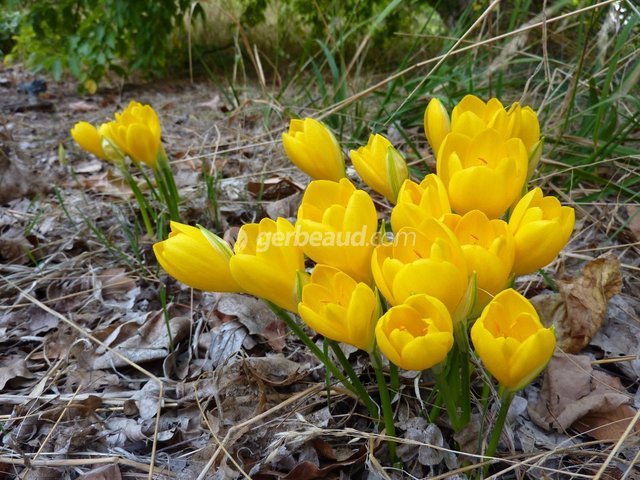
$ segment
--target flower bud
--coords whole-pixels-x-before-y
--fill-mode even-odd
[[[323,123],[311,118],[291,119],[289,131],[282,134],[282,140],[285,151],[291,162],[304,172],[314,179],[338,181],[345,176],[345,170],[343,154],[337,141],[333,134]]]
[[[405,161],[402,156],[385,137],[379,134],[370,135],[367,145],[356,150],[351,150],[350,155],[351,160],[356,170],[365,183],[375,191],[385,196],[390,202],[395,203],[400,187],[408,177],[408,169]]]
[[[566,206],[562,206],[557,198],[552,196],[543,196],[541,188],[535,188],[526,194],[517,204],[513,211],[509,220],[509,226],[515,241],[515,252],[514,271],[518,276],[537,271],[552,262],[569,240],[575,224],[575,212],[573,208]]]
[[[352,345],[363,350],[371,352],[374,345],[374,329],[380,314],[379,303],[372,289],[364,283],[358,283],[342,271],[330,266],[320,264],[315,267],[308,283],[302,288],[302,300],[298,306],[298,313],[306,324],[327,338]]]
[[[233,252],[225,241],[203,228],[198,228],[172,221],[170,225],[171,231],[168,238],[153,245],[153,250],[159,263],[167,273],[179,281],[199,290],[222,292],[241,292],[242,290],[230,274],[229,262]]]

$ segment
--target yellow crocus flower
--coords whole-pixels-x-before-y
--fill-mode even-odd
[[[475,349],[486,368],[506,390],[516,391],[525,387],[544,369],[554,352],[556,341],[553,328],[544,328],[534,307],[527,299],[513,289],[508,289],[499,293],[485,308],[480,317],[474,324],[471,330],[471,338]]]
[[[418,294],[407,298],[402,304],[392,307],[379,320],[375,330],[378,347],[391,362],[403,369],[420,371],[431,367],[443,361],[452,347],[454,342],[452,321],[450,313],[442,302],[436,298],[425,294]]]
[[[446,187],[452,210],[461,215],[475,209],[481,210],[490,218],[499,218],[520,196],[525,183],[528,167],[528,156],[521,139],[513,138],[503,141],[497,131],[492,128],[480,131],[474,138],[455,132],[448,134],[439,150],[437,161],[437,173]]]
[[[385,137],[379,134],[374,134],[369,137],[368,144],[356,150],[351,150],[350,157],[354,167],[364,182],[375,191],[386,197],[390,202],[395,203],[401,186],[406,179],[408,179],[409,174],[406,162],[402,156]]]
[[[366,351],[371,352],[374,344],[374,333],[375,325],[380,315],[379,303],[373,291],[367,284],[357,282],[343,272],[333,267],[321,264],[315,266],[308,283],[302,288],[302,300],[298,306],[299,315],[307,325],[329,339],[349,344]]]
[[[357,189],[348,179],[344,178],[337,182],[322,180],[311,181],[305,192],[299,210],[296,224],[297,240],[306,254],[317,263],[331,265],[343,271],[355,280],[367,283],[371,283],[371,254],[376,240],[377,226],[377,213],[372,200],[368,193]]]
[[[573,208],[566,206],[562,206],[557,198],[552,196],[543,196],[541,188],[534,188],[523,197],[516,205],[509,220],[509,226],[515,241],[515,258],[513,270],[518,276],[537,271],[552,262],[569,240],[575,224],[575,212]]]
[[[445,222],[453,231],[459,242],[467,264],[468,270],[477,274],[477,297],[474,312],[479,313],[490,300],[495,295],[504,289],[508,284],[511,274],[514,261],[515,249],[514,240],[507,223],[499,219],[490,220],[484,213],[478,210],[472,210],[463,216],[451,215],[446,218]]]
[[[304,172],[314,179],[338,181],[345,176],[344,158],[340,146],[332,132],[323,123],[311,118],[291,119],[289,130],[282,134],[282,140],[285,151],[291,162]]]
[[[428,174],[419,185],[410,180],[406,180],[403,184],[398,195],[397,203],[393,209],[391,215],[391,223],[393,231],[397,232],[404,227],[412,227],[420,229],[420,225],[428,218],[434,218],[441,220],[451,213],[451,210],[447,193],[445,186],[437,175],[433,174]]]
[[[107,158],[102,148],[101,137],[96,127],[85,121],[80,121],[74,125],[70,132],[72,137],[80,147],[89,152],[102,159],[106,159]]]
[[[406,226],[396,233],[393,242],[377,246],[374,251],[371,260],[373,274],[377,287],[391,305],[401,304],[410,296],[419,293],[424,293],[435,297],[442,301],[452,315],[465,294],[468,283],[468,272],[465,259],[458,241],[451,230],[439,221],[432,218],[425,221],[420,230]]]
[[[203,228],[198,228],[172,221],[170,225],[171,231],[168,238],[153,245],[153,250],[159,263],[167,273],[179,281],[196,289],[205,291],[228,292],[241,292],[242,290],[231,275],[229,264],[232,254],[231,249],[225,241]]]
[[[237,283],[246,292],[269,301],[284,309],[296,313],[298,301],[296,290],[296,282],[299,274],[304,272],[304,259],[302,251],[296,244],[294,226],[284,218],[279,218],[275,221],[264,217],[260,222],[243,225],[240,230],[234,248],[235,254],[230,261],[230,268],[232,276]]]

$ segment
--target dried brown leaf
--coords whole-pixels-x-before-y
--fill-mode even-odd
[[[83,100],[72,102],[68,104],[68,107],[71,112],[80,113],[95,111],[99,109],[99,106],[93,103],[88,102]]]
[[[31,379],[35,378],[35,375],[29,371],[25,363],[25,359],[19,356],[15,356],[8,359],[4,359],[2,368],[0,366],[0,391],[4,389],[8,381],[17,378]]]
[[[296,216],[302,197],[302,192],[297,192],[284,198],[267,203],[264,208],[267,215],[274,220],[279,217],[290,218]]]
[[[285,480],[309,480],[326,478],[329,473],[337,469],[347,466],[363,462],[366,457],[367,449],[362,447],[352,455],[344,460],[333,462],[325,466],[321,467],[310,461],[304,461],[297,464],[287,475],[282,478]]]
[[[29,262],[29,258],[27,254],[33,247],[31,243],[23,234],[23,232],[16,228],[11,228],[0,236],[0,263],[4,263],[25,264]]]
[[[260,182],[250,181],[247,184],[248,191],[255,196],[268,201],[284,199],[298,193],[300,190],[297,184],[286,178],[276,177],[271,177]]]
[[[636,241],[640,241],[640,207],[633,205],[629,205],[627,208],[627,212],[629,216],[629,222],[627,226],[631,232]]]
[[[284,349],[287,329],[283,321],[276,317],[274,313],[268,308],[264,302],[256,298],[244,295],[234,294],[225,294],[221,296],[216,309],[223,314],[237,317],[238,321],[247,328],[251,335],[259,335],[267,341],[273,350],[279,353]]]
[[[302,365],[287,359],[281,355],[275,355],[264,357],[250,357],[245,360],[245,366],[249,369],[250,373],[265,383],[272,386],[284,386],[293,384],[307,376],[309,369],[308,365]]]
[[[592,369],[591,361],[587,356],[563,354],[554,356],[547,367],[540,395],[536,403],[530,405],[528,409],[532,421],[540,427],[547,430],[554,428],[561,433],[581,419],[585,425],[596,427],[596,421],[606,419],[607,425],[616,420],[616,426],[625,429],[629,422],[618,422],[621,413],[628,412],[628,409],[619,410],[621,406],[630,406],[631,399],[620,383],[619,379],[601,371]],[[603,434],[610,434],[606,429]]]
[[[99,338],[104,337],[103,342],[112,349],[135,363],[141,363],[165,358],[169,352],[170,338],[162,311],[156,311],[149,314],[141,326],[135,321],[128,322],[95,334]],[[112,368],[114,366],[123,366],[127,363],[121,358],[102,347],[97,347],[94,351],[77,353],[94,369]],[[173,317],[168,320],[171,331],[171,339],[175,343],[179,342],[188,335],[191,322],[189,318],[183,317]]]
[[[629,405],[624,404],[610,411],[602,413],[591,413],[586,415],[574,423],[572,426],[582,433],[584,433],[598,440],[617,440],[621,438],[636,413],[635,409]],[[640,424],[636,424],[634,431],[640,433]]]
[[[131,291],[136,288],[136,281],[127,275],[125,268],[110,268],[103,271],[98,277],[102,285],[102,295],[104,299],[120,299]]]
[[[532,300],[544,323],[548,325],[555,324],[559,347],[567,353],[577,353],[587,346],[593,337],[601,327],[606,316],[608,302],[615,295],[620,292],[622,283],[619,260],[613,254],[606,254],[586,264],[580,274],[576,277],[557,281],[560,294],[541,295],[536,297]]]

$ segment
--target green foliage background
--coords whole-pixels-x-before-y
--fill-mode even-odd
[[[4,1],[3,19],[15,19],[13,24],[5,24],[5,28],[14,28],[14,44],[12,54],[24,60],[27,66],[37,71],[48,72],[58,80],[64,71],[68,71],[81,82],[89,80],[98,81],[110,70],[124,77],[132,72],[140,70],[147,73],[163,72],[180,33],[184,27],[183,16],[192,2],[188,0],[33,0],[19,3]],[[6,29],[2,35],[7,36]]]

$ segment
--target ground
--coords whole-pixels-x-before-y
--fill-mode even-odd
[[[64,478],[103,479],[132,478],[400,478],[404,475],[435,478],[461,478],[474,456],[478,443],[479,412],[470,428],[454,436],[445,417],[429,425],[416,394],[425,399],[433,384],[431,377],[406,375],[394,404],[404,471],[388,467],[385,445],[361,407],[335,383],[329,398],[322,366],[263,304],[246,296],[196,292],[176,282],[159,269],[151,250],[153,240],[141,232],[134,198],[115,167],[78,149],[68,130],[80,119],[101,124],[132,100],[151,104],[162,118],[163,138],[182,197],[185,223],[202,224],[230,239],[241,224],[267,216],[294,216],[306,178],[288,164],[278,138],[287,124],[283,105],[265,100],[258,87],[241,90],[236,105],[211,83],[178,81],[131,85],[101,90],[93,96],[78,95],[72,83],[47,81],[47,91],[34,96],[21,91],[35,78],[16,66],[0,73],[2,120],[0,127],[0,414],[2,422],[0,478]],[[517,286],[530,297],[539,294],[540,309],[563,303],[580,314],[560,316],[559,325],[567,330],[566,342],[585,342],[574,355],[563,354],[553,361],[544,384],[541,379],[516,397],[500,452],[510,460],[493,468],[501,478],[579,477],[638,478],[637,427],[627,427],[632,416],[637,425],[640,321],[638,317],[640,218],[637,205],[618,201],[576,204],[547,178],[544,186],[577,209],[576,234],[557,262],[547,269],[549,279],[557,281],[565,297],[552,296],[542,275],[523,276]],[[582,392],[557,391],[557,384],[575,366],[584,374]],[[583,419],[583,427],[571,422],[551,428],[554,413]],[[349,351],[350,359],[365,379],[372,378],[359,353]],[[218,175],[216,195],[207,194],[202,171]],[[608,255],[583,271],[584,264],[602,254]],[[598,426],[623,425],[598,434]],[[577,405],[586,398],[592,403],[577,412]],[[423,138],[416,141],[429,157]],[[588,414],[603,420],[597,426]],[[528,404],[540,407],[532,414]]]

